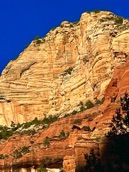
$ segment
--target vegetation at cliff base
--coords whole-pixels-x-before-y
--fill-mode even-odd
[[[78,113],[82,112],[95,106],[97,106],[103,104],[103,103],[105,99],[104,97],[101,99],[96,99],[95,103],[94,104],[91,100],[87,100],[86,104],[85,102],[84,104],[81,100],[79,104],[78,103],[79,110],[74,110],[70,113],[67,113],[63,116],[66,117],[72,115],[74,115]]]
[[[36,117],[31,121],[20,124],[15,124],[12,120],[10,127],[0,125],[0,139],[6,139],[16,133],[31,135],[33,135],[39,130],[44,129],[48,127],[49,127],[50,124],[58,120],[58,116],[55,116],[49,115],[47,118],[46,114],[43,119],[39,119]],[[79,106],[78,104],[79,110],[77,111],[78,110],[74,110],[70,113],[64,115],[65,117],[67,116],[74,115],[80,112],[82,112],[97,105],[99,105],[103,103],[104,99],[103,97],[102,100],[97,99],[96,102],[97,103],[94,103],[89,100],[84,104],[83,102],[80,102]],[[78,119],[73,123],[77,124],[81,123],[80,119]]]
[[[47,117],[46,116],[42,119],[38,119],[37,117],[33,120],[32,121],[20,124],[18,123],[19,124],[15,124],[12,120],[10,127],[0,125],[0,139],[6,139],[16,133],[31,135],[33,135],[38,131],[36,130],[44,129],[48,127],[49,127],[49,125],[57,120],[59,118],[56,116],[49,115],[51,116]]]

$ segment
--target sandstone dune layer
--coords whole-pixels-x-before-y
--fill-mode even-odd
[[[80,21],[73,23],[66,21],[62,22],[60,26],[52,30],[43,38],[33,40],[29,46],[19,55],[17,59],[10,61],[3,71],[0,80],[0,123],[7,125],[10,125],[11,121],[16,123],[20,123],[32,120],[36,117],[41,118],[45,115],[59,115],[64,114],[76,109],[76,108],[80,102],[84,103],[88,100],[94,101],[96,98],[101,99],[104,95],[104,91],[111,79],[115,68],[120,65],[125,63],[129,50],[129,32],[128,28],[129,24],[128,20],[117,16],[109,11],[102,11],[98,13],[92,12],[87,14],[86,12],[81,15]]]

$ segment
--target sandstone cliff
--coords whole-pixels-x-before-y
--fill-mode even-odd
[[[102,160],[105,164],[113,160],[113,153],[109,151],[109,146],[112,140],[107,140],[105,136],[110,129],[111,120],[117,108],[121,108],[119,99],[125,92],[129,92],[128,76],[129,68],[129,29],[128,31],[129,21],[117,16],[110,12],[105,11],[97,13],[94,12],[82,14],[79,22],[75,23],[71,23],[66,21],[61,23],[61,25],[48,33],[45,38],[34,40],[19,56],[16,60],[10,62],[3,71],[0,80],[0,125],[9,125],[12,120],[16,123],[30,121],[36,117],[42,118],[44,114],[49,115],[59,115],[56,121],[48,125],[44,124],[28,126],[27,122],[18,128],[14,126],[10,129],[5,127],[0,137],[2,138],[0,144],[0,171],[29,171],[36,172],[42,162],[46,167],[53,168],[62,168],[67,172],[81,171],[85,164],[84,154],[90,151],[91,147],[95,150],[96,154],[100,154]],[[86,101],[90,99],[95,103],[97,99],[101,99],[104,95],[106,101],[101,105],[96,104],[93,108],[86,110],[82,106],[83,112],[77,112],[79,108],[78,104],[84,105]],[[65,113],[71,113],[76,111],[76,114],[62,117]],[[5,134],[7,134],[7,130],[14,131],[8,136],[5,140]],[[29,128],[27,133],[27,127]]]
[[[89,13],[83,13],[79,21],[75,23],[71,23],[66,21],[62,22],[60,26],[51,31],[43,38],[34,41],[21,53],[17,59],[9,62],[9,63],[3,71],[0,80],[0,123],[3,124],[10,125],[11,120],[15,122],[15,123],[29,121],[35,118],[35,117],[42,118],[44,114],[51,115],[57,114],[58,115],[67,113],[67,112],[75,110],[80,101],[85,102],[89,99],[93,101],[97,98],[102,98],[106,87],[109,83],[112,77],[115,67],[125,63],[127,55],[129,51],[128,47],[129,45],[129,29],[128,31],[129,21],[121,18],[108,11],[104,11],[97,13],[93,12]]]

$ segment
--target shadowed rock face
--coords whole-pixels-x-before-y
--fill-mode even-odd
[[[101,98],[107,85],[110,81],[115,67],[125,63],[127,55],[129,51],[129,30],[127,30],[129,23],[127,19],[123,19],[123,23],[120,24],[115,21],[119,18],[110,12],[104,12],[96,13],[93,12],[89,13],[83,13],[78,23],[71,23],[66,21],[61,23],[61,25],[48,33],[45,38],[35,40],[19,55],[17,59],[9,62],[9,63],[3,71],[0,80],[0,123],[3,124],[10,125],[11,120],[16,123],[20,122],[29,121],[35,118],[35,117],[42,118],[43,114],[60,114],[65,113],[75,108],[81,101],[84,102],[89,99],[93,100],[95,98]]]

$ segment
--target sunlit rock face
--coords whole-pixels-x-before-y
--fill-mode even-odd
[[[97,13],[93,12],[89,13],[82,13],[80,20],[76,23],[71,23],[66,21],[62,22],[60,26],[49,32],[44,38],[32,41],[32,43],[19,55],[17,59],[9,62],[9,63],[3,71],[0,80],[0,123],[3,124],[10,125],[11,120],[15,122],[15,123],[29,121],[36,117],[41,118],[45,115],[44,114],[48,115],[52,114],[52,115],[65,113],[75,108],[81,101],[85,103],[88,99],[93,100],[96,98],[102,98],[105,89],[112,77],[115,67],[123,63],[125,63],[127,55],[129,51],[129,32],[128,28],[129,24],[128,20],[124,19],[122,23],[118,22],[118,17],[112,13],[106,11]]]

